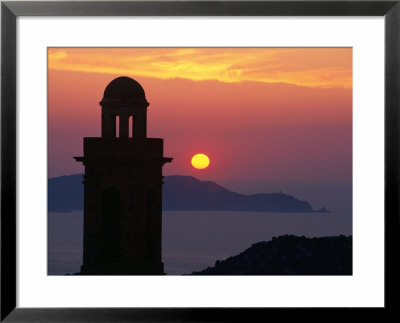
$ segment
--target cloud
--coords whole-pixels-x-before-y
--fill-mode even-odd
[[[352,88],[352,48],[347,48],[50,48],[48,52],[48,69],[57,70],[148,77],[163,79],[182,78],[196,81],[213,80],[228,83],[234,83],[248,81],[271,83],[284,83],[310,87],[334,88],[332,87]]]

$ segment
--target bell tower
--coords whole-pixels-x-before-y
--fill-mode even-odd
[[[164,274],[161,256],[162,194],[162,166],[166,163],[171,162],[172,158],[163,157],[163,139],[155,138],[147,138],[147,109],[149,105],[142,87],[138,82],[128,77],[118,77],[109,83],[104,92],[103,98],[100,104],[102,108],[101,121],[101,138],[84,138],[83,148],[84,157],[73,157],[85,166],[84,181],[84,221],[83,264],[81,268],[81,275],[160,275]]]

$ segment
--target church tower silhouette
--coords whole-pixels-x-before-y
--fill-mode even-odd
[[[163,157],[163,139],[155,138],[147,138],[147,109],[149,105],[142,87],[138,82],[128,77],[118,77],[109,83],[104,92],[103,98],[100,104],[102,108],[100,138],[84,138],[83,147],[84,157],[73,157],[85,166],[84,181],[84,220],[83,263],[80,274],[87,275],[160,275],[164,273],[161,257],[162,215],[162,167],[166,162],[171,162],[172,158]]]

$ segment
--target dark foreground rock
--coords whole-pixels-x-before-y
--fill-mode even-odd
[[[341,236],[333,237],[309,238],[290,235],[276,237],[267,242],[261,242],[254,244],[248,249],[236,256],[230,257],[225,260],[216,262],[214,267],[210,267],[202,271],[191,273],[194,275],[352,275],[352,237]]]

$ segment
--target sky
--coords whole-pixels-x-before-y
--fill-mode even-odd
[[[324,207],[351,210],[352,146],[352,48],[49,48],[48,53],[48,119],[49,177],[83,173],[83,165],[74,161],[73,156],[83,156],[83,137],[100,137],[101,108],[99,104],[108,83],[118,76],[132,77],[143,86],[149,106],[148,111],[148,137],[164,138],[164,156],[175,158],[163,168],[163,175],[190,175],[202,180],[214,181],[239,193],[268,193],[281,191],[312,202],[313,208]],[[210,157],[210,166],[202,170],[194,169],[189,162],[195,153],[204,153]]]

